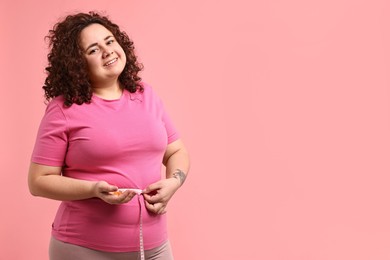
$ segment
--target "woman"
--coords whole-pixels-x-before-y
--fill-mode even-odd
[[[147,84],[142,83],[138,73],[142,68],[135,55],[133,41],[106,17],[93,12],[70,15],[55,25],[48,35],[51,49],[48,58],[47,77],[43,86],[48,105],[39,129],[30,167],[28,181],[30,192],[34,195],[62,201],[57,212],[53,225],[49,253],[51,260],[74,259],[140,259],[173,259],[168,239],[165,214],[168,201],[185,181],[189,168],[189,158],[184,145],[165,111],[161,101]],[[161,179],[162,162],[166,167],[166,178]]]

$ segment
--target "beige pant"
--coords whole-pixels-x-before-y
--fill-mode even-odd
[[[140,252],[105,252],[91,249],[63,242],[56,239],[52,237],[50,243],[49,250],[49,254],[50,260],[136,260],[140,259]],[[156,248],[149,250],[145,250],[145,260],[174,260],[169,242],[166,243]]]

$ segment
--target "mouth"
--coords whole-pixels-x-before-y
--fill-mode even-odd
[[[103,65],[104,66],[106,67],[111,65],[117,61],[118,59],[119,58],[115,58],[111,60],[110,60]]]

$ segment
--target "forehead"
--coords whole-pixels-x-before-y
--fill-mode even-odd
[[[82,47],[86,47],[91,44],[100,42],[101,41],[108,36],[112,35],[112,34],[107,28],[100,24],[91,24],[83,29],[80,33],[80,43]]]

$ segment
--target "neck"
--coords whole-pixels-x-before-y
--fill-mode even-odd
[[[122,89],[120,86],[118,81],[112,84],[96,85],[93,86],[93,93],[99,97],[110,100],[113,99],[117,99],[121,97],[122,93]]]

